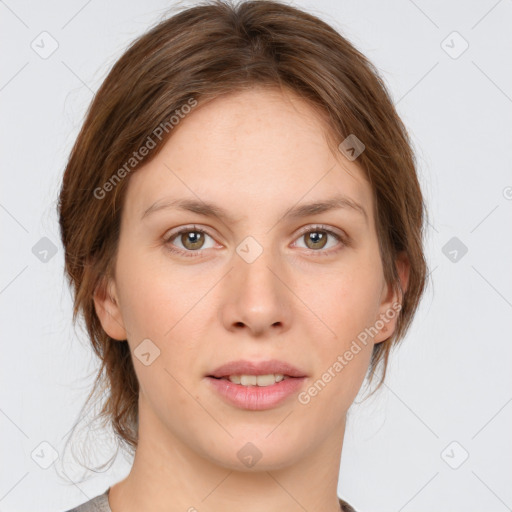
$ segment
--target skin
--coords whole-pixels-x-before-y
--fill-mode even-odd
[[[299,402],[296,394],[277,407],[262,411],[247,411],[228,404],[210,388],[204,376],[223,363],[237,359],[280,359],[291,363],[308,374],[303,390],[308,388],[343,354],[362,331],[374,323],[400,299],[385,282],[378,247],[371,190],[356,162],[329,151],[323,121],[307,103],[292,94],[256,86],[198,106],[177,125],[160,154],[129,177],[114,275],[95,295],[96,310],[106,332],[117,341],[128,342],[132,351],[145,339],[150,339],[161,353],[148,367],[136,357],[132,358],[139,383],[139,442],[130,475],[110,488],[109,501],[113,512],[159,511],[339,511],[337,489],[346,415],[363,381],[374,344],[387,339],[395,328],[395,315],[307,405]],[[227,209],[233,219],[225,220],[175,209],[163,209],[141,218],[144,211],[157,200],[170,197],[209,200]],[[282,218],[287,209],[307,202],[328,199],[339,192],[364,206],[368,219],[354,209],[342,208],[289,221]],[[330,234],[326,246],[299,230],[310,227],[313,233],[317,223],[349,237],[347,246]],[[236,253],[236,248],[248,235],[256,239],[264,252],[250,264]],[[263,456],[251,469],[239,460],[236,453],[250,441]],[[203,244],[193,245],[193,225],[207,230]],[[169,245],[187,252],[202,252],[202,258],[170,253]],[[405,290],[409,269],[406,261],[398,267]],[[186,226],[192,232],[166,240],[175,229]]]

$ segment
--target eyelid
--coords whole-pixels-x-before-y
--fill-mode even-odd
[[[206,229],[195,224],[191,225],[185,225],[167,232],[163,237],[164,242],[168,243],[179,235],[183,233],[190,232],[196,232],[203,233],[209,236],[213,239],[216,239],[213,235],[209,233],[208,229]],[[199,252],[197,251],[188,251],[191,252]]]
[[[342,229],[336,228],[332,226],[321,224],[308,224],[300,229],[296,236],[300,236],[305,233],[316,230],[314,229],[325,231],[333,234],[337,236],[344,241],[348,240],[348,236]]]

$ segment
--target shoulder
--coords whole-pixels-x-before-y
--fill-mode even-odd
[[[112,512],[109,505],[108,498],[108,494],[109,488],[105,492],[76,507],[67,511],[68,512]]]
[[[341,508],[342,512],[356,512],[356,510],[350,505],[345,501],[340,498],[339,497],[339,501]]]

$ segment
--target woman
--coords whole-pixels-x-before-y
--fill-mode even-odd
[[[354,509],[336,494],[347,412],[366,376],[384,379],[390,350],[405,336],[423,293],[427,272],[422,243],[425,209],[408,135],[375,68],[343,37],[319,19],[296,8],[272,1],[250,1],[235,5],[218,0],[189,8],[162,22],[134,42],[114,66],[94,98],[67,165],[60,194],[59,211],[67,274],[75,292],[74,318],[83,314],[93,349],[102,361],[94,392],[108,394],[101,415],[110,421],[117,435],[135,455],[129,476],[74,510],[133,511],[334,511]]]

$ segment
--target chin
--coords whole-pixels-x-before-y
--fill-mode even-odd
[[[251,431],[252,435],[240,433],[236,434],[230,429],[233,438],[226,435],[224,442],[215,443],[215,449],[208,452],[208,458],[217,465],[233,471],[244,472],[274,471],[288,467],[296,463],[301,457],[300,447],[309,446],[305,439],[295,442],[291,439],[279,435],[278,430],[272,432],[276,425],[271,428],[262,428],[260,434],[255,434],[253,427]]]

